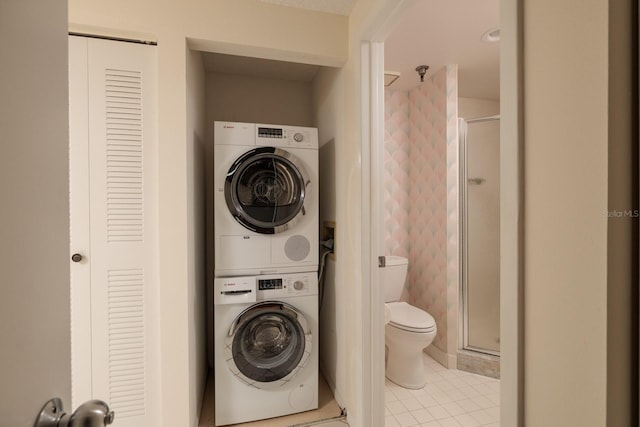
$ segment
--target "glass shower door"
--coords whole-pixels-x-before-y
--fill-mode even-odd
[[[500,124],[498,116],[470,120],[460,125],[467,130],[461,132],[462,184],[462,221],[463,249],[462,253],[464,329],[464,348],[498,355],[500,350],[500,223],[499,150],[500,146],[499,133]]]

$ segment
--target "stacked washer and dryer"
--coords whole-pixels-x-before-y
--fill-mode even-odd
[[[214,122],[214,197],[215,277],[213,286],[215,401],[215,423],[219,426],[275,417],[318,408],[318,245],[319,214],[318,207],[318,137],[316,128],[227,122]]]

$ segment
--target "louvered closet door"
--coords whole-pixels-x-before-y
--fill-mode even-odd
[[[90,250],[86,261],[90,271],[90,321],[91,398],[105,400],[115,412],[117,427],[149,427],[159,425],[158,410],[159,371],[157,249],[157,149],[156,126],[156,48],[152,46],[79,37],[80,44],[86,46],[86,107],[88,122],[86,142],[76,141],[77,146],[87,143]],[[72,167],[71,180],[80,180],[82,176],[74,176]],[[86,384],[82,377],[73,383]],[[73,283],[74,289],[86,284]],[[74,322],[82,320],[72,314]],[[87,397],[74,395],[74,400]],[[74,230],[72,224],[72,252]],[[74,306],[83,301],[73,301]]]

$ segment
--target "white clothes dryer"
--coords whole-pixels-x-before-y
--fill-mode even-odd
[[[318,137],[316,128],[227,122],[214,122],[214,201],[215,277],[222,277],[308,271],[317,271],[319,237],[318,180]]]
[[[260,276],[220,278],[214,279],[214,320],[215,424],[219,426],[281,416],[318,408],[318,293],[317,276],[315,272]]]

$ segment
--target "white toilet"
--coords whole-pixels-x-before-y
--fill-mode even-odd
[[[409,261],[404,257],[386,256],[386,267],[381,269],[381,285],[385,286],[385,302],[388,319],[385,328],[385,343],[388,350],[386,366],[386,377],[393,382],[403,387],[417,389],[424,387],[426,380],[422,354],[423,349],[430,345],[435,337],[437,331],[435,319],[426,312],[405,302],[399,301],[404,285]]]

